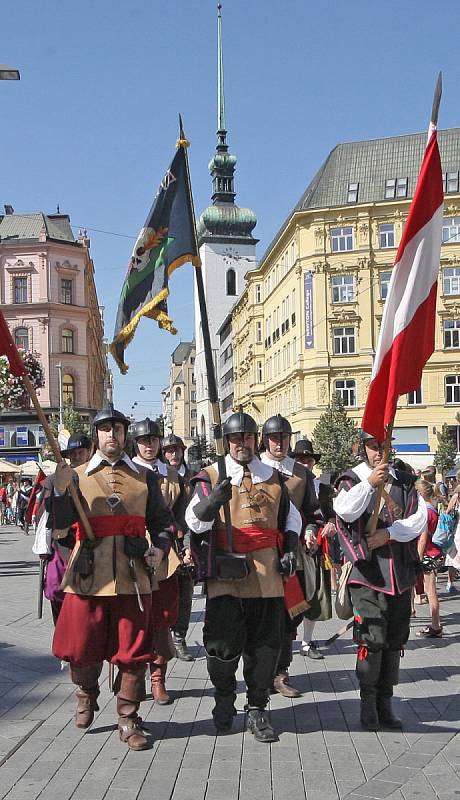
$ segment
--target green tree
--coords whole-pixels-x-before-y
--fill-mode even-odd
[[[354,421],[348,417],[340,396],[334,395],[330,404],[321,416],[313,432],[313,437],[316,450],[321,453],[321,468],[326,471],[330,471],[335,475],[353,466],[356,462],[356,447],[359,437],[359,431]]]
[[[449,433],[447,424],[442,426],[442,431],[437,433],[438,447],[434,457],[434,461],[437,471],[441,473],[443,480],[446,472],[455,466],[457,449],[456,451],[456,446]]]
[[[91,423],[87,415],[83,415],[74,409],[71,400],[65,403],[63,411],[63,426],[71,435],[78,432],[84,433],[91,437],[92,429]],[[50,426],[57,439],[59,428],[59,414],[52,414],[49,420]],[[47,441],[42,448],[42,456],[44,459],[55,460],[53,453],[49,448]]]

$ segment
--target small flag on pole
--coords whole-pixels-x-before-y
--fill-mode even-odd
[[[440,257],[443,209],[443,189],[441,165],[436,129],[437,111],[436,118],[430,126],[429,136],[415,192],[394,265],[385,304],[370,386],[361,427],[381,442],[385,441],[387,427],[393,422],[399,396],[419,389],[424,366],[435,348],[435,322],[437,287]]]
[[[26,369],[11,335],[9,328],[1,310],[0,311],[0,356],[5,355],[8,359],[11,373],[17,377],[20,377],[26,374]]]
[[[176,153],[162,180],[150,212],[135,244],[120,298],[113,341],[110,346],[110,351],[123,374],[129,369],[124,360],[125,349],[134,336],[138,324],[142,316],[157,320],[160,327],[173,333],[177,332],[168,314],[167,299],[169,294],[168,281],[174,269],[187,262],[200,266],[200,261],[197,249],[191,193],[187,171],[185,147],[189,146],[181,130]]]

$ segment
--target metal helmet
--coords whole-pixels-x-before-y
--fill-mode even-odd
[[[169,447],[179,446],[185,451],[187,448],[181,437],[180,437],[172,433],[162,439],[161,444],[161,449],[164,450]]]
[[[277,414],[267,419],[264,424],[262,430],[262,435],[264,439],[271,434],[292,434],[292,429],[288,420],[280,414]]]
[[[258,433],[258,427],[256,421],[248,414],[242,411],[234,413],[227,419],[223,425],[223,437],[236,433],[249,433],[257,435]]]
[[[65,457],[67,457],[71,451],[80,448],[91,449],[91,439],[85,434],[80,432],[70,436],[68,440],[66,448],[63,450],[61,450],[61,454]]]
[[[152,436],[161,439],[161,430],[157,422],[151,420],[147,417],[145,419],[135,423],[134,424],[131,429],[132,436],[136,440],[143,436]]]
[[[97,413],[93,420],[93,426],[95,430],[101,423],[109,421],[116,422],[121,422],[124,426],[126,432],[129,425],[129,421],[125,415],[121,412],[114,409],[113,404],[111,404],[106,407]]]
[[[363,442],[370,439],[375,439],[376,437],[372,434],[361,429],[359,433],[359,436],[360,442]]]

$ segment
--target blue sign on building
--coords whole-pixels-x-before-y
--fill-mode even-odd
[[[305,319],[305,349],[312,349],[314,346],[314,325],[313,302],[313,297],[312,282],[313,276],[311,272],[306,272],[304,275],[304,297]]]

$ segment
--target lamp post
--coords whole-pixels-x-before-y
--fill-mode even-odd
[[[0,80],[20,80],[20,75],[19,71],[15,68],[8,66],[9,65],[0,64]]]
[[[59,384],[59,432],[64,428],[63,409],[63,391],[62,368],[62,363],[58,363],[60,364],[56,364],[56,369],[58,370]]]

